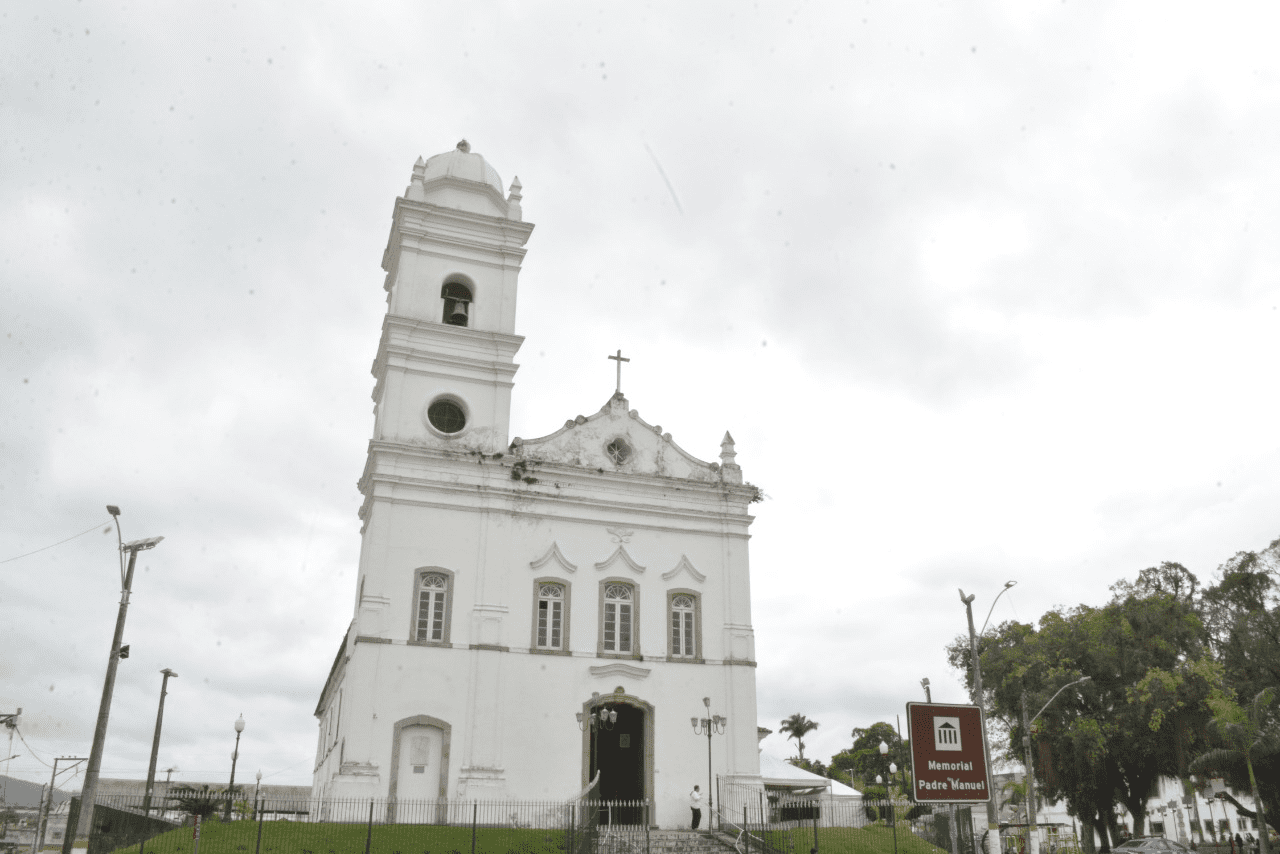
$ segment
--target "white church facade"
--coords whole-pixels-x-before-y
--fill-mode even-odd
[[[717,462],[697,460],[640,417],[619,389],[590,417],[577,416],[541,439],[510,438],[509,417],[520,338],[515,332],[517,281],[532,225],[523,221],[518,178],[505,194],[498,174],[463,142],[456,149],[417,163],[405,195],[396,199],[390,237],[383,259],[388,306],[374,367],[375,426],[362,479],[362,543],[353,618],[318,702],[319,738],[312,794],[321,798],[566,800],[597,776],[603,798],[653,801],[652,823],[668,828],[687,825],[689,789],[708,780],[706,740],[690,724],[708,713],[727,717],[724,734],[712,738],[713,773],[759,787],[754,646],[748,560],[749,507],[761,493],[744,481],[727,432]],[[603,711],[612,729],[593,730],[588,723]]]

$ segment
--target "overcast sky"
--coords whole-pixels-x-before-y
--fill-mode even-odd
[[[630,357],[622,383],[631,405],[698,458],[716,460],[724,430],[733,432],[745,477],[762,488],[751,548],[760,725],[800,712],[820,722],[805,753],[823,760],[850,743],[849,729],[895,718],[929,676],[936,701],[966,698],[943,648],[966,627],[957,587],[973,593],[979,624],[1005,580],[1017,579],[991,619],[1032,621],[1050,607],[1105,602],[1110,583],[1170,559],[1208,580],[1224,559],[1280,538],[1280,248],[1280,61],[1274,5],[1086,2],[587,3],[113,3],[11,0],[0,9],[0,328],[0,712],[25,709],[9,774],[44,781],[52,755],[87,755],[121,587],[106,504],[120,505],[125,538],[166,537],[140,559],[102,774],[144,777],[163,667],[174,668],[159,764],[181,781],[226,778],[237,715],[245,715],[239,779],[309,785],[316,741],[315,703],[352,612],[359,534],[357,483],[372,425],[370,369],[385,308],[380,262],[395,197],[405,191],[415,159],[449,150],[464,136],[508,183],[518,175],[533,232],[521,280],[512,436],[537,437],[601,406],[613,391],[615,349]],[[795,747],[774,734],[763,748],[785,758]],[[11,560],[90,529],[69,543]]]

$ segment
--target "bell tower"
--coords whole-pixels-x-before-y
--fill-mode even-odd
[[[396,199],[389,241],[383,256],[388,308],[374,365],[375,441],[493,454],[506,450],[509,439],[510,396],[517,365],[512,361],[524,339],[514,334],[518,275],[533,224],[522,222],[521,185],[516,178],[505,196],[499,175],[464,139],[450,152],[417,161],[404,196]]]

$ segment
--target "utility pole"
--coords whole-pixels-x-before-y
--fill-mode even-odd
[[[43,849],[45,836],[47,829],[48,815],[52,808],[53,796],[56,789],[56,780],[58,773],[58,763],[63,762],[70,762],[77,763],[87,761],[86,758],[78,757],[55,757],[47,799],[42,799],[40,812],[37,826],[36,841],[32,851],[37,853]]]
[[[81,795],[80,812],[75,833],[75,839],[90,837],[99,775],[118,663],[122,655],[122,640],[135,568],[137,552],[155,547],[164,537],[153,537],[127,543],[119,542],[120,557],[122,565],[122,592],[94,734],[91,750]],[[118,541],[122,539],[118,518],[120,514],[120,509],[112,504],[106,508],[116,522]],[[124,555],[127,551],[128,555],[127,571],[123,565]]]
[[[161,670],[163,677],[153,741],[152,749],[146,781],[143,807],[144,815],[149,816],[154,786],[159,745],[160,743],[165,697],[167,693],[167,683],[170,677],[178,677],[177,673],[168,668]]]
[[[966,596],[960,589],[960,597],[966,609],[969,635],[974,687],[973,701],[981,708],[983,701],[983,687],[977,639],[971,605],[976,595],[972,594]],[[999,827],[994,799],[989,791],[986,806],[988,830],[987,836],[989,854],[1000,854]],[[982,715],[982,733],[984,759],[989,775],[992,769],[989,746],[985,726],[985,715]],[[1004,589],[1012,585],[1011,581]]]

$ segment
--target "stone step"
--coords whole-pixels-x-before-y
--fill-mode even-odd
[[[732,847],[716,835],[712,835],[702,831],[682,830],[655,830],[649,832],[649,854],[724,854],[728,851],[733,851]]]

